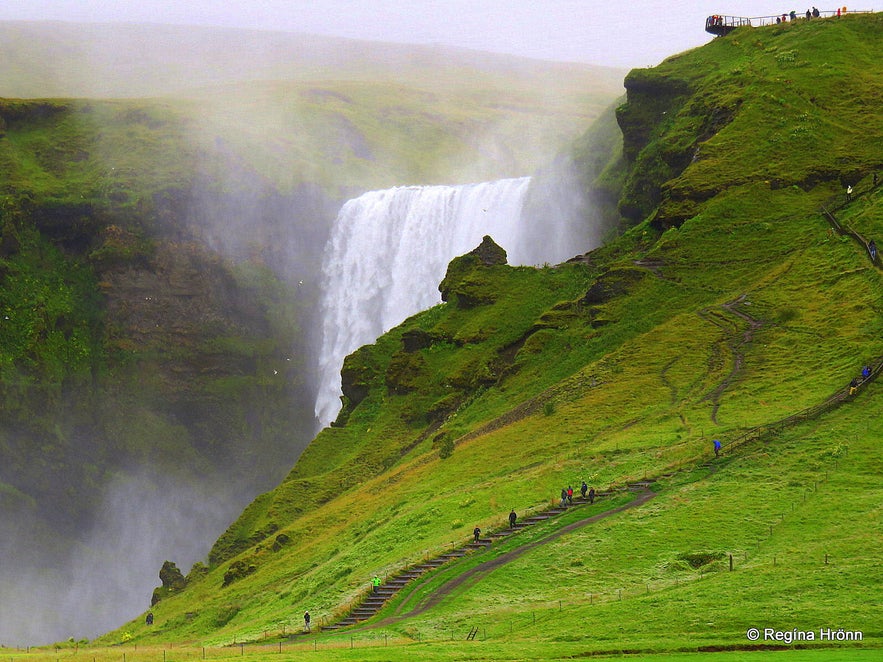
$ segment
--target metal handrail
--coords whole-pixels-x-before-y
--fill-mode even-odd
[[[712,29],[716,27],[734,29],[738,27],[758,27],[776,24],[777,20],[781,23],[783,17],[788,17],[790,13],[767,16],[746,17],[723,15],[711,15],[706,18],[706,30]],[[872,10],[842,10],[831,10],[821,11],[818,17],[812,16],[812,20],[837,17],[849,14],[858,14],[873,13]],[[793,21],[807,21],[805,15],[797,14]],[[789,17],[783,22],[793,22]]]

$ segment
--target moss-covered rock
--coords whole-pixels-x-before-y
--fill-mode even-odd
[[[456,258],[450,262],[445,277],[438,287],[443,301],[450,302],[463,309],[494,302],[494,295],[487,287],[482,275],[482,269],[507,264],[507,252],[496,244],[490,236],[485,235],[480,245],[465,255]]]
[[[390,391],[397,394],[403,394],[414,391],[424,385],[425,379],[425,360],[421,354],[413,352],[401,352],[394,355],[388,364],[385,376],[385,382]]]
[[[600,305],[627,294],[648,275],[646,271],[634,268],[616,268],[608,271],[596,278],[580,302],[586,305]]]
[[[256,572],[257,568],[256,564],[246,559],[238,559],[230,564],[229,568],[225,571],[223,579],[223,587],[228,586],[234,582]]]
[[[372,385],[381,374],[380,370],[370,347],[362,347],[346,357],[341,371],[342,387],[342,393],[347,400],[350,408],[358,405],[368,394]]]
[[[183,575],[174,562],[166,560],[159,571],[159,575],[162,585],[154,590],[151,599],[151,606],[155,605],[161,600],[176,592],[183,590],[187,585],[187,580]]]

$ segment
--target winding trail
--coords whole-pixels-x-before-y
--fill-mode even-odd
[[[675,364],[680,358],[680,356],[675,356],[662,368],[660,375],[660,379],[664,386],[670,390],[670,399],[669,404],[673,406],[678,402],[678,390],[675,384],[668,378],[667,373]]]
[[[747,327],[739,329],[727,320],[723,320],[708,309],[704,309],[699,313],[701,317],[722,329],[728,336],[727,342],[733,357],[733,363],[731,371],[716,387],[702,399],[712,401],[711,421],[717,425],[717,415],[720,405],[720,399],[724,392],[732,383],[744,365],[745,357],[744,347],[753,341],[755,332],[763,326],[763,322],[749,315],[737,307],[745,302],[748,295],[744,293],[736,298],[721,305],[723,309],[747,323]]]
[[[588,500],[577,495],[570,506],[552,506],[528,516],[511,528],[505,528],[491,533],[486,537],[425,560],[421,563],[406,568],[387,578],[380,587],[363,597],[355,608],[350,609],[343,619],[335,623],[322,627],[323,630],[334,630],[359,623],[370,618],[380,611],[390,599],[406,586],[433,570],[465,556],[471,552],[483,550],[492,545],[494,540],[507,537],[536,524],[550,520],[570,509],[588,504]],[[642,491],[640,497],[628,503],[571,524],[537,541],[520,546],[501,556],[491,560],[479,568],[470,570],[443,585],[437,598],[433,597],[427,604],[416,607],[414,611],[401,615],[401,611],[410,601],[410,597],[397,607],[395,619],[400,620],[414,613],[421,613],[439,601],[462,583],[478,576],[485,567],[488,571],[513,559],[539,544],[549,541],[571,530],[636,506],[656,495],[647,489],[649,482],[632,483],[628,488],[623,487],[619,490],[634,489]],[[602,499],[614,493],[613,491],[597,492],[596,499]],[[425,579],[418,587],[425,584]]]
[[[656,493],[641,485],[639,495],[628,503],[566,525],[544,537],[513,549],[468,570],[443,584],[430,595],[428,599],[407,612],[400,613],[407,603],[403,602],[396,611],[395,615],[379,623],[386,624],[418,615],[437,605],[458,588],[466,584],[475,582],[502,566],[511,562],[540,545],[546,544],[570,532],[603,519],[642,505],[656,496]],[[421,583],[415,588],[420,588]]]

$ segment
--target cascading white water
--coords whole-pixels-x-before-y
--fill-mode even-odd
[[[319,357],[319,386],[315,413],[323,425],[334,419],[340,408],[340,370],[345,357],[360,346],[369,343],[410,316],[441,301],[438,288],[450,260],[475,248],[486,234],[506,250],[510,264],[535,264],[563,259],[573,254],[573,245],[558,236],[547,242],[532,241],[520,222],[529,177],[460,186],[412,186],[369,192],[344,204],[333,226],[323,259],[322,342]],[[556,246],[572,252],[568,255],[553,255]]]

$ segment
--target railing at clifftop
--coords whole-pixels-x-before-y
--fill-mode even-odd
[[[745,17],[721,15],[708,16],[706,20],[705,31],[718,36],[723,36],[740,27],[756,27],[793,22],[839,17],[852,14],[874,13],[869,10],[846,10],[845,8],[832,11],[820,11],[818,16],[811,15],[809,19],[803,14],[785,14],[755,17]]]

